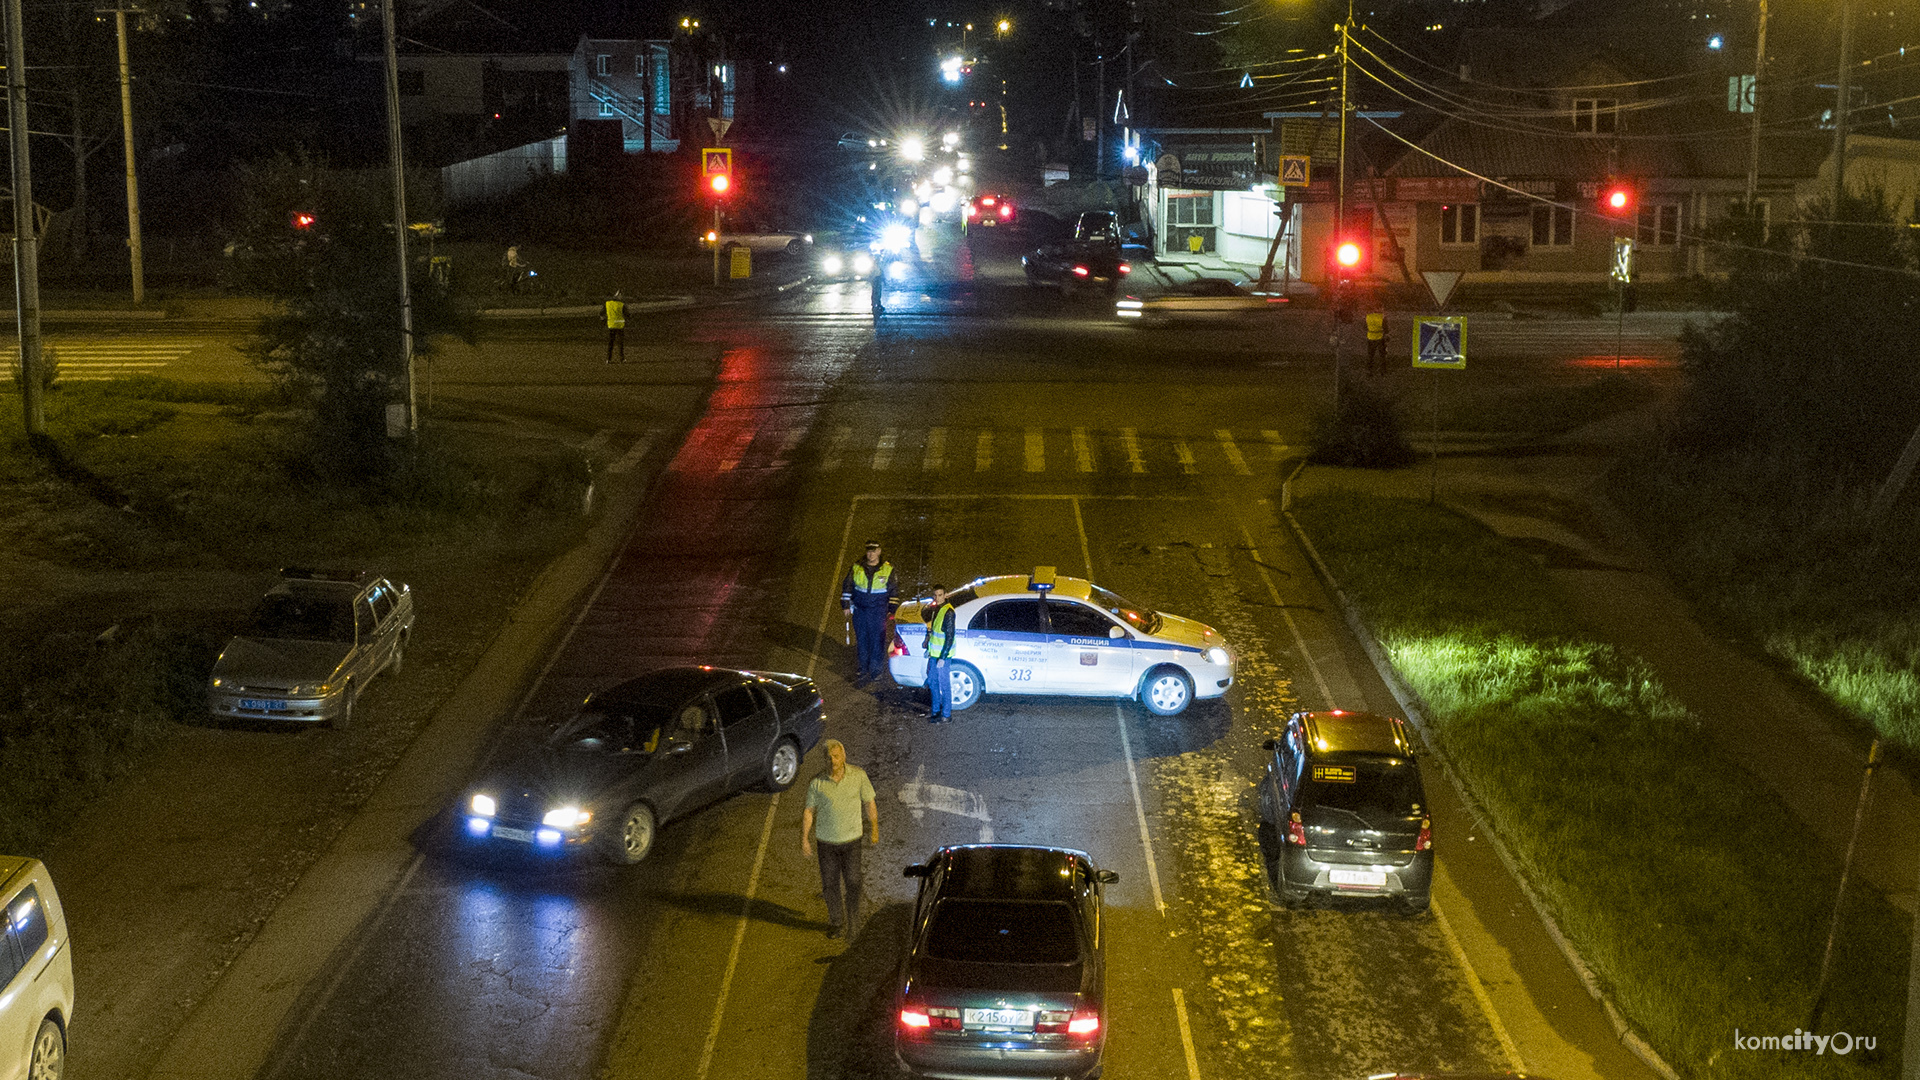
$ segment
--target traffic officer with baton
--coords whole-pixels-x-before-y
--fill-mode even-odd
[[[863,682],[879,678],[886,664],[886,623],[892,609],[895,585],[895,569],[883,557],[878,541],[868,541],[861,559],[855,562],[845,576],[841,598],[842,609],[849,615],[856,640],[859,673],[856,681]]]

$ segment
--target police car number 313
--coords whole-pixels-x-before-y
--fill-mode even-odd
[[[1053,694],[1093,697],[1135,698],[1156,715],[1171,716],[1183,712],[1194,700],[1220,697],[1233,683],[1236,658],[1220,633],[1202,623],[1142,607],[1084,579],[1059,576],[1053,567],[1037,567],[1031,574],[982,577],[950,593],[956,636],[949,671],[954,711],[965,710],[987,693]],[[905,602],[897,611],[889,651],[890,672],[896,684],[923,687],[928,669],[925,649],[930,600]]]

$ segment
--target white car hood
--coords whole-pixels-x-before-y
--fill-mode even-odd
[[[1225,646],[1225,640],[1215,629],[1197,621],[1161,612],[1156,612],[1161,621],[1159,629],[1152,637],[1157,640],[1188,646],[1203,650],[1216,646]]]
[[[213,677],[246,686],[279,687],[320,684],[328,681],[346,659],[353,646],[347,643],[297,640],[234,638],[226,645],[213,669]]]

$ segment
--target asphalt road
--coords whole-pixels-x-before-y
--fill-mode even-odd
[[[660,474],[615,564],[531,689],[518,723],[560,711],[587,691],[664,664],[695,661],[809,672],[823,684],[830,726],[879,789],[883,842],[867,853],[871,918],[851,943],[828,941],[816,874],[799,850],[800,796],[739,795],[665,827],[649,861],[626,871],[474,854],[453,842],[444,820],[404,838],[417,853],[369,919],[343,937],[277,1033],[261,1075],[271,1077],[858,1077],[891,1075],[887,986],[911,893],[897,871],[942,843],[994,838],[1082,847],[1122,878],[1111,891],[1109,1077],[1358,1076],[1388,1068],[1527,1068],[1560,1078],[1644,1075],[1605,1028],[1465,815],[1435,776],[1437,915],[1415,918],[1358,904],[1292,913],[1271,906],[1249,788],[1266,738],[1293,707],[1393,708],[1275,513],[1282,471],[1332,387],[1328,323],[1312,310],[1219,324],[1137,327],[1115,321],[1103,302],[1027,289],[1009,252],[932,232],[875,323],[864,283],[819,282],[768,301],[654,315],[630,330],[628,364],[604,365],[598,328],[548,320],[496,325],[480,348],[450,347],[424,372],[423,401],[478,423],[570,428],[611,471]],[[1126,703],[995,697],[939,728],[903,690],[856,691],[835,597],[843,568],[868,535],[882,540],[912,588],[1051,565],[1220,628],[1241,655],[1239,680],[1226,700],[1165,721]],[[1570,323],[1482,335],[1488,379],[1589,377],[1604,324]],[[231,333],[210,332],[162,360],[99,359],[184,378],[247,378]],[[115,1065],[149,1063],[166,1028],[123,995],[101,1017],[140,1030],[145,1048],[114,1053]],[[64,371],[79,372],[92,344],[173,340],[156,331],[56,335]],[[716,380],[690,432],[662,425],[658,403]],[[1671,330],[1647,319],[1632,325],[1645,364],[1671,364]],[[137,984],[157,1005],[180,980]]]
[[[524,716],[551,715],[591,690],[659,665],[694,661],[808,672],[823,683],[830,725],[879,790],[882,842],[867,856],[870,919],[850,944],[828,940],[815,870],[799,851],[800,796],[739,795],[666,827],[650,860],[626,871],[471,852],[442,824],[420,835],[421,855],[386,905],[309,988],[264,1075],[272,1077],[875,1077],[891,1075],[888,978],[898,957],[911,890],[897,871],[943,843],[991,839],[1082,847],[1122,879],[1111,890],[1109,1077],[1358,1076],[1388,1068],[1505,1068],[1521,1062],[1444,917],[1413,917],[1361,903],[1293,913],[1272,907],[1250,799],[1262,742],[1295,707],[1391,708],[1274,512],[1282,469],[1327,381],[1312,322],[1299,319],[1290,349],[1266,326],[1217,330],[1257,357],[1229,362],[1181,334],[1142,333],[1053,299],[1005,289],[1005,260],[963,260],[935,247],[927,277],[888,291],[889,314],[875,327],[863,284],[821,284],[763,311],[720,309],[657,320],[647,339],[718,347],[721,376],[706,412],[676,451],[617,563],[533,692]],[[912,589],[1050,564],[1222,629],[1241,655],[1238,681],[1227,699],[1161,720],[1126,702],[994,696],[945,727],[927,725],[921,696],[887,686],[857,691],[835,601],[843,568],[865,538],[881,538]],[[586,379],[511,378],[479,362],[444,372],[449,395],[504,394],[551,411]],[[1473,830],[1448,797],[1437,792],[1440,859]],[[590,373],[596,390],[619,383],[618,370]]]

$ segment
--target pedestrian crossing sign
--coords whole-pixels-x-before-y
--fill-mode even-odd
[[[1277,178],[1281,186],[1309,186],[1311,159],[1310,155],[1280,155],[1278,159]]]
[[[1415,368],[1431,368],[1464,370],[1466,365],[1465,342],[1466,320],[1464,316],[1416,318],[1412,363]]]

